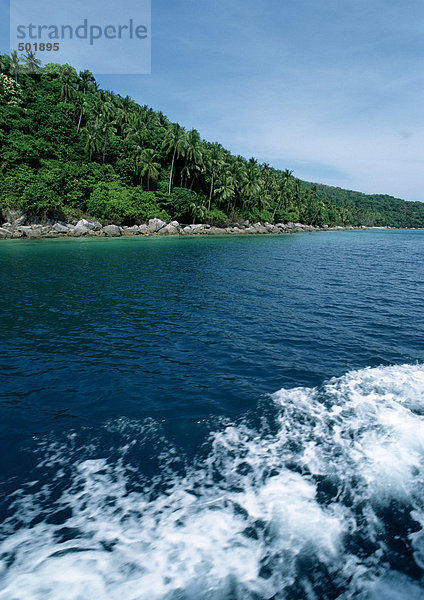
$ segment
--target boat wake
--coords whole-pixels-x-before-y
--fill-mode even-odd
[[[105,425],[113,441],[108,451],[94,440],[81,442],[76,432],[65,441],[40,441],[38,472],[45,475],[29,481],[11,499],[0,546],[0,600],[48,599],[203,600],[327,599],[414,600],[424,595],[424,366],[404,365],[353,371],[318,388],[283,389],[272,396],[259,424],[221,422],[210,435],[208,454],[190,465],[182,465],[176,449],[153,421],[136,423],[122,419]]]

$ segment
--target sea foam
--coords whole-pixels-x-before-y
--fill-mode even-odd
[[[123,420],[106,425],[123,441],[117,453],[101,456],[95,443],[78,449],[78,433],[71,443],[44,441],[40,468],[54,473],[50,482],[31,482],[15,496],[0,547],[0,600],[58,599],[193,600],[304,599],[413,599],[423,596],[424,538],[424,367],[418,364],[368,369],[351,372],[318,388],[283,389],[271,396],[274,423],[254,428],[247,420],[236,423],[224,422],[211,433],[209,454],[182,469],[175,469],[175,448],[161,437],[152,422],[141,424]],[[137,465],[129,458],[130,448],[149,435],[160,450],[161,475],[151,478],[138,474]]]

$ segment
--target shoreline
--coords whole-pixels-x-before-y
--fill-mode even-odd
[[[373,229],[391,229],[387,227],[345,226],[313,226],[300,223],[284,223],[272,224],[267,222],[263,223],[251,223],[247,221],[243,224],[236,224],[225,227],[219,227],[207,224],[198,224],[184,225],[176,221],[166,222],[156,218],[149,220],[147,224],[128,226],[123,226],[114,224],[104,225],[97,221],[90,221],[82,219],[74,223],[68,223],[63,221],[49,220],[43,224],[37,223],[26,225],[22,223],[23,217],[19,217],[14,223],[7,222],[0,226],[0,239],[30,239],[53,238],[106,237],[164,236],[211,235],[229,235],[276,234],[325,231],[355,231]]]

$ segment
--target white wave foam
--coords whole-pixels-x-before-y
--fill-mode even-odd
[[[424,547],[422,534],[424,494],[424,367],[407,365],[351,372],[319,389],[280,390],[273,396],[279,423],[277,434],[253,431],[246,425],[229,425],[214,433],[211,452],[206,460],[166,483],[166,490],[159,493],[152,487],[142,492],[131,490],[124,452],[118,462],[96,457],[75,464],[72,483],[57,503],[57,508],[72,511],[63,524],[54,524],[45,519],[29,526],[37,505],[48,492],[24,497],[24,505],[18,502],[16,509],[29,524],[10,534],[0,545],[0,600],[61,599],[192,600],[295,598],[337,598],[347,600],[363,593],[370,598],[414,598],[413,593],[424,588],[403,574],[396,574],[389,565],[390,543],[387,523],[380,507],[403,506],[418,532],[411,534],[410,524],[398,533],[415,557],[417,568],[422,566]],[[63,448],[55,460],[63,462]],[[402,596],[408,585],[411,593]]]

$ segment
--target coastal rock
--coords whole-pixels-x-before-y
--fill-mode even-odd
[[[260,223],[256,223],[251,226],[255,233],[260,234],[268,233],[268,229],[263,225]]]
[[[40,227],[39,228],[35,228],[27,227],[29,228],[25,228],[25,234],[28,238],[33,239],[41,238],[42,236],[43,235]]]
[[[172,225],[172,223],[169,223],[158,231],[159,235],[173,235],[178,234],[179,230],[178,228]]]
[[[205,230],[204,229],[206,226],[202,224],[193,224],[189,227],[191,228],[191,233],[196,234],[200,233]]]
[[[77,222],[75,226],[77,227],[81,227],[85,228],[89,230],[99,231],[103,228],[100,222],[96,221],[91,222],[86,219],[82,219]]]
[[[227,233],[225,229],[224,228],[214,227],[210,227],[210,229],[208,229],[206,233],[209,235],[222,235]]]
[[[131,236],[138,235],[139,233],[139,227],[136,225],[130,227],[128,226],[124,226],[123,229],[122,234],[125,236]]]
[[[77,224],[72,231],[72,235],[75,237],[80,237],[85,235],[91,230],[84,225],[78,224]]]
[[[89,230],[93,229],[92,228],[92,224],[89,221],[85,219],[80,219],[76,224],[76,228],[85,228]]]
[[[149,224],[148,226],[149,230],[151,233],[155,233],[159,231],[164,227],[166,226],[166,222],[162,221],[161,219],[155,218],[149,220]]]
[[[11,236],[12,239],[17,239],[23,237],[23,232],[18,229],[16,229],[12,231]]]
[[[10,231],[2,227],[0,227],[0,239],[4,239],[10,237],[11,234]]]
[[[6,209],[4,212],[4,217],[6,221],[12,224],[16,227],[23,225],[24,225],[27,219],[27,215],[22,211],[20,210]]]
[[[149,227],[145,224],[141,224],[143,225],[138,226],[138,233],[141,235],[145,235],[149,233]]]
[[[121,230],[119,226],[115,225],[108,225],[104,227],[103,228],[103,232],[109,237],[117,237],[121,236]]]
[[[175,221],[171,221],[170,225],[171,225],[177,229],[180,229],[181,227],[179,223],[180,222],[173,220]]]
[[[67,234],[69,230],[69,226],[67,226],[63,224],[58,222],[59,223],[55,223],[52,227],[51,230],[53,233],[62,234]]]

